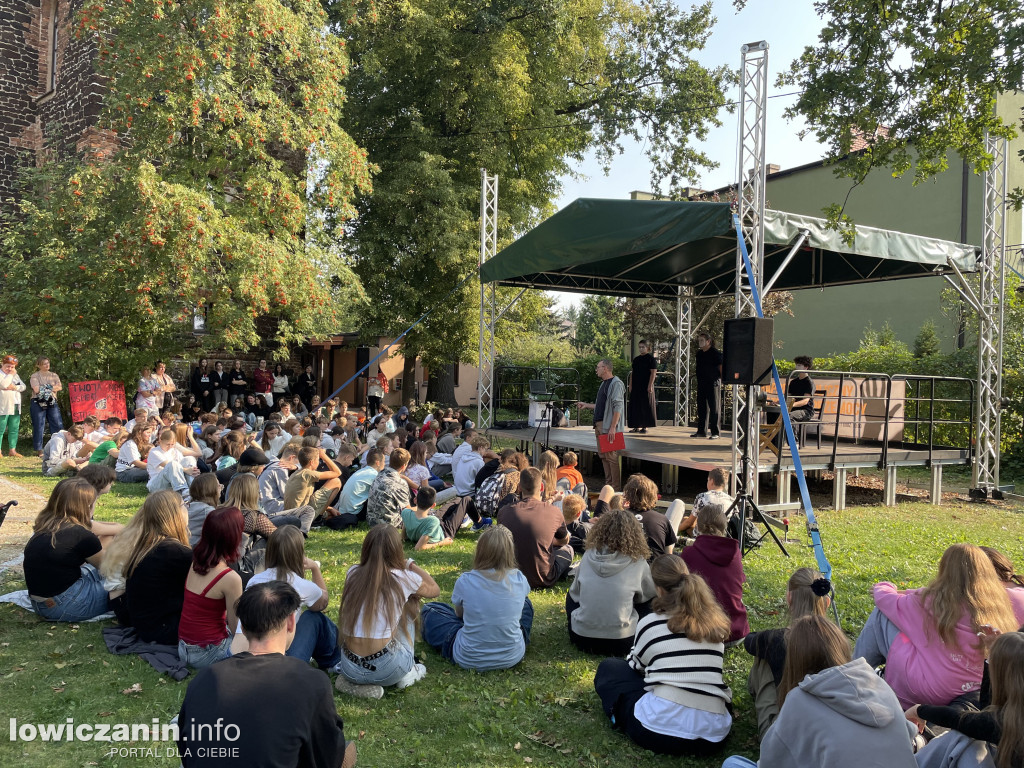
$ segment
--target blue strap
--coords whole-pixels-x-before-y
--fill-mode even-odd
[[[832,580],[831,566],[824,552],[817,523],[812,506],[801,460],[779,374],[773,356],[772,373],[780,404],[786,438],[791,448],[794,467],[815,555],[819,570],[826,579]],[[733,213],[733,220],[738,239],[738,243],[751,284],[751,291],[758,318],[764,318],[760,297],[757,288],[753,283],[753,271],[738,216]]]

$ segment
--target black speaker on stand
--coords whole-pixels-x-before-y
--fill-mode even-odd
[[[722,381],[724,385],[747,385],[760,386],[770,382],[773,357],[773,320],[758,318],[738,318],[725,321],[723,337],[723,372]]]

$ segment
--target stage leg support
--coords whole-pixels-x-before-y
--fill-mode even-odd
[[[940,463],[931,466],[930,486],[929,495],[930,503],[934,505],[941,505],[943,467]]]
[[[896,506],[896,492],[897,470],[897,466],[890,466],[885,468],[884,495],[884,505],[891,507]]]
[[[833,506],[836,511],[840,511],[846,509],[846,483],[848,470],[845,468],[836,468],[834,473],[833,486]]]
[[[777,476],[777,503],[784,504],[791,502],[791,483],[793,476],[792,470],[780,470]]]

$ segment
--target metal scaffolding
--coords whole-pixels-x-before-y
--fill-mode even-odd
[[[477,399],[477,428],[488,429],[493,423],[493,397],[495,346],[495,325],[499,316],[496,311],[496,287],[494,283],[486,284],[480,283],[480,314]],[[497,253],[498,201],[498,175],[488,175],[487,169],[481,169],[480,236],[480,248],[479,263],[480,267]]]
[[[748,246],[753,275],[747,273],[741,249],[737,245],[735,289],[735,317],[757,317],[752,287],[760,294],[763,285],[765,188],[766,182],[765,148],[766,132],[766,104],[768,84],[768,42],[760,41],[741,46],[741,93],[739,115],[737,203],[740,228]],[[732,490],[734,495],[749,493],[756,503],[758,494],[758,463],[759,431],[755,403],[758,387],[734,387],[732,463]]]
[[[693,306],[692,299],[684,296],[681,287],[676,301],[677,317],[675,329],[676,333],[675,352],[675,374],[676,375],[674,426],[687,426],[689,422],[690,404],[690,378],[692,323]]]

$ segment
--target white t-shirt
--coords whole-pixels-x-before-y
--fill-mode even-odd
[[[291,585],[300,596],[301,606],[296,612],[296,621],[303,607],[309,608],[323,597],[323,590],[316,584],[310,580],[300,577],[289,571],[280,575],[276,567],[267,569],[252,576],[247,585],[246,589],[257,584],[266,583],[277,580],[284,581]],[[235,634],[240,634],[242,629],[240,621]]]
[[[141,455],[138,446],[134,440],[128,440],[121,447],[116,463],[115,470],[121,472],[134,468],[134,462],[141,461]]]
[[[431,472],[424,466],[417,464],[415,465],[409,464],[404,472],[405,476],[414,482],[417,486],[421,486],[423,482],[429,481]]]
[[[294,438],[290,434],[283,433],[272,440],[269,448],[266,453],[275,457],[279,457],[281,449]]]
[[[102,429],[91,432],[86,435],[86,440],[97,445],[110,437],[108,433]]]
[[[392,637],[398,628],[398,623],[401,618],[401,614],[390,617],[383,615],[383,602],[377,605],[375,616],[365,635],[361,634],[357,636],[372,639],[387,639]],[[412,571],[406,570],[390,569],[392,575],[396,578],[403,593],[403,605],[419,588],[422,583],[422,577]],[[356,632],[362,633],[365,605],[356,620]],[[347,580],[359,566],[352,565],[345,576]]]
[[[159,445],[153,447],[150,451],[147,460],[147,469],[151,479],[157,476],[164,469],[163,465],[168,462],[176,462],[180,463],[182,456],[174,445],[168,451],[164,452]]]

